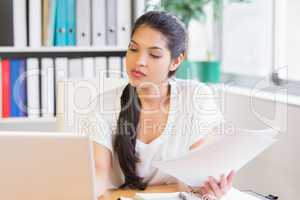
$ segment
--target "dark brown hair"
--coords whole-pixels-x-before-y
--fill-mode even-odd
[[[139,120],[141,103],[138,97],[136,88],[128,84],[124,89],[121,98],[121,109],[117,123],[117,129],[114,144],[114,150],[118,158],[120,166],[125,177],[125,181],[121,188],[128,187],[134,189],[145,189],[147,183],[143,181],[143,177],[139,177],[136,172],[136,163],[139,162],[139,157],[135,150],[137,134],[137,128]],[[187,47],[187,32],[183,23],[175,16],[169,12],[161,11],[150,11],[138,18],[134,25],[131,35],[131,37],[140,26],[148,26],[162,33],[167,39],[167,46],[171,53],[171,59],[176,58],[182,54],[185,54]],[[176,71],[171,71],[168,76],[170,77],[174,75]]]

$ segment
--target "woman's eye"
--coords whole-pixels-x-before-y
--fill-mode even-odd
[[[161,57],[161,56],[156,55],[152,54],[150,55],[154,58],[158,58],[157,59]]]
[[[136,52],[138,50],[136,48],[130,47],[129,46],[129,50],[133,52]]]

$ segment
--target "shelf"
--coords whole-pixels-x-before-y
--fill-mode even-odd
[[[69,47],[45,47],[35,48],[27,47],[23,48],[13,47],[0,47],[0,53],[30,53],[49,52],[56,52],[54,53],[61,52],[109,52],[119,52],[126,51],[127,49],[127,47],[110,46],[98,47],[86,47],[76,46],[73,46]]]
[[[55,123],[56,119],[55,117],[49,118],[42,118],[44,117],[39,118],[35,118],[21,117],[17,117],[13,118],[0,118],[0,124],[4,124],[19,123]]]
[[[27,47],[23,48],[15,47],[0,47],[0,57],[15,58],[30,57],[40,57],[38,58],[45,57],[92,57],[103,56],[107,57],[112,56],[125,56],[127,48],[127,47],[112,46],[94,47],[89,47],[73,46],[71,47],[41,47],[35,48]]]

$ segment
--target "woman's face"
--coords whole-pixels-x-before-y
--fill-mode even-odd
[[[177,66],[171,59],[171,53],[167,46],[167,38],[163,34],[158,31],[147,26],[140,26],[135,32],[130,41],[126,56],[126,71],[129,78],[130,84],[136,87],[147,87],[152,85],[150,84],[159,84],[163,83],[167,81],[169,72],[176,70]]]

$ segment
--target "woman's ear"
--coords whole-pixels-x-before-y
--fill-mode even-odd
[[[169,71],[175,71],[180,65],[185,58],[184,54],[180,54],[180,55],[171,61],[171,64],[169,68]]]

